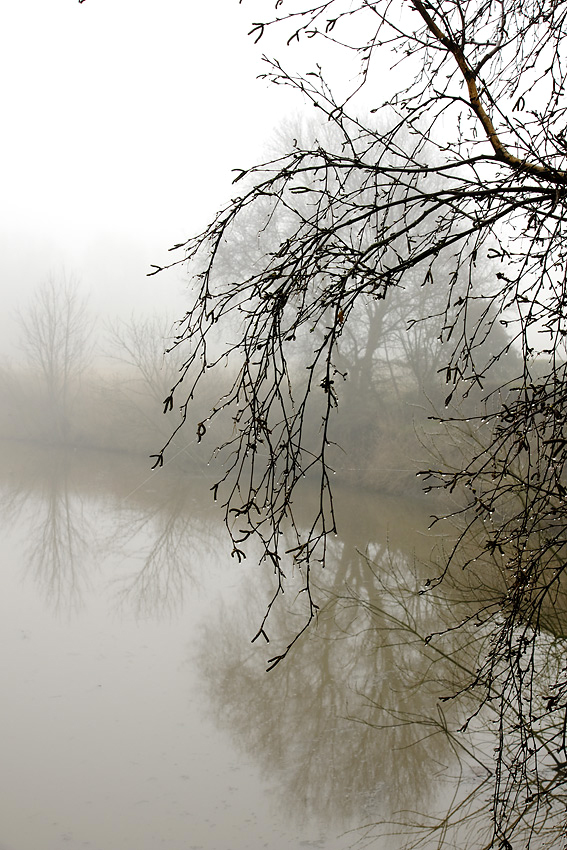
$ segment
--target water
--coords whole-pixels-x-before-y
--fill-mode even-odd
[[[161,472],[150,476],[144,463],[117,457],[4,446],[1,455],[0,668],[3,741],[0,768],[0,850],[158,850],[296,850],[301,847],[340,850],[378,832],[372,824],[393,818],[398,809],[429,810],[444,806],[450,752],[438,736],[412,747],[415,731],[396,723],[393,729],[375,728],[376,705],[418,712],[421,696],[402,697],[401,682],[413,665],[413,648],[377,647],[377,613],[371,630],[353,596],[368,600],[369,566],[355,549],[367,547],[373,561],[389,560],[391,576],[426,557],[433,544],[422,532],[428,515],[422,505],[346,494],[339,511],[342,534],[334,542],[334,562],[320,600],[329,600],[309,635],[273,673],[264,673],[268,656],[288,639],[301,615],[292,594],[270,623],[273,644],[251,643],[270,595],[270,574],[250,560],[239,566],[229,557],[220,515],[203,479]],[[398,846],[395,838],[374,842],[382,850]],[[331,597],[346,596],[340,606]]]

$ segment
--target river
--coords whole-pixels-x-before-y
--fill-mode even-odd
[[[423,582],[434,540],[427,530],[429,512],[423,500],[399,501],[346,491],[338,498],[339,532],[320,592],[321,612],[308,635],[272,673],[264,671],[273,646],[251,641],[270,596],[272,576],[251,557],[239,565],[230,556],[222,520],[205,478],[163,470],[152,474],[143,459],[6,444],[1,447],[0,663],[2,682],[2,729],[0,850],[159,850],[245,850],[315,848],[342,850],[359,842],[384,850],[399,846],[402,837],[378,837],[397,828],[382,825],[400,819],[399,811],[443,812],[455,790],[454,758],[444,736],[417,733],[402,717],[426,711],[438,677],[427,677],[419,691],[419,650],[408,640],[380,640],[384,630],[394,635],[395,593],[381,607],[370,593],[379,565],[390,581]],[[275,646],[287,640],[302,618],[292,591],[269,622]],[[387,709],[393,724],[378,723],[377,705]],[[423,618],[432,616],[424,600]]]

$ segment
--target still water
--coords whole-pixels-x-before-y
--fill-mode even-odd
[[[427,506],[346,493],[339,501],[340,536],[334,541],[334,560],[322,601],[343,596],[341,611],[333,601],[323,606],[317,625],[284,663],[268,674],[265,661],[289,638],[300,619],[293,597],[273,615],[273,645],[250,644],[270,595],[272,576],[250,558],[240,566],[229,557],[220,516],[205,479],[163,471],[150,475],[144,461],[5,445],[1,452],[0,676],[2,728],[0,850],[158,850],[243,850],[317,848],[340,850],[369,839],[380,850],[398,846],[397,838],[378,839],[375,824],[394,818],[399,810],[441,811],[452,779],[446,747],[433,736],[412,747],[414,733],[404,725],[379,729],[373,720],[378,704],[400,709],[401,680],[412,664],[412,647],[376,649],[378,626],[361,620],[356,599],[366,601],[371,572],[356,548],[402,572],[426,560],[433,542],[426,536]],[[411,710],[419,710],[420,697],[412,693]]]

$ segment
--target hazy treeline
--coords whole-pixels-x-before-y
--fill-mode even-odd
[[[182,373],[185,351],[173,345],[175,331],[163,317],[135,318],[108,323],[95,337],[95,324],[76,280],[50,278],[37,292],[32,305],[20,316],[21,348],[25,358],[0,368],[0,438],[132,453],[147,457],[158,450],[180,419],[175,409],[164,416],[164,400]],[[345,329],[332,389],[337,402],[331,438],[336,444],[332,462],[344,483],[392,493],[403,493],[416,488],[415,471],[430,464],[430,448],[450,454],[454,438],[437,433],[432,417],[445,406],[446,390],[443,374],[444,346],[436,336],[433,318],[443,307],[444,291],[416,282],[415,287],[390,293],[389,299],[370,300],[360,307],[354,333],[352,320]],[[226,383],[222,386],[213,374],[190,407],[187,425],[176,438],[175,464],[201,469],[214,460],[216,423],[198,438],[197,430],[232,384],[235,366],[225,369]],[[298,338],[294,373],[299,387],[305,379],[302,351],[310,341]],[[315,407],[306,425],[316,441],[320,423]],[[513,376],[517,363],[513,350],[500,368]],[[219,340],[219,358],[228,342]],[[324,333],[324,327],[311,329],[315,335]]]

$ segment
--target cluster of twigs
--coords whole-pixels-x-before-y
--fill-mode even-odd
[[[492,629],[492,640],[469,686],[499,710],[499,736],[493,817],[495,842],[508,849],[521,826],[534,836],[542,817],[563,797],[536,772],[566,763],[567,677],[562,659],[542,698],[540,669],[564,657],[563,577],[565,552],[567,439],[564,345],[567,328],[564,233],[566,172],[564,55],[567,3],[562,0],[421,0],[348,3],[333,0],[286,11],[280,1],[275,19],[253,24],[252,33],[259,39],[268,28],[291,26],[290,41],[320,37],[347,45],[361,57],[361,85],[370,80],[374,60],[392,51],[415,72],[413,82],[381,109],[377,127],[353,114],[347,99],[336,101],[318,66],[306,76],[290,73],[277,61],[269,60],[267,75],[274,83],[293,87],[335,128],[334,143],[295,141],[288,153],[237,174],[234,183],[243,189],[200,235],[174,247],[193,272],[193,302],[179,326],[174,346],[186,351],[179,378],[165,401],[166,412],[179,403],[184,427],[199,383],[213,370],[232,362],[235,368],[226,393],[206,418],[192,424],[201,441],[213,421],[229,413],[232,429],[217,451],[226,459],[222,478],[212,489],[222,500],[235,558],[242,559],[249,538],[260,539],[263,558],[276,574],[275,592],[256,636],[268,638],[267,617],[285,586],[286,563],[300,567],[309,604],[306,621],[284,652],[269,660],[272,667],[283,659],[317,612],[310,576],[314,565],[325,565],[328,536],[336,532],[332,492],[332,421],[346,376],[338,364],[345,331],[361,299],[380,301],[411,278],[446,289],[445,307],[435,315],[414,317],[436,321],[448,358],[439,380],[446,383],[446,406],[458,403],[464,415],[450,407],[445,418],[457,425],[466,418],[473,437],[470,454],[458,469],[429,470],[428,486],[463,494],[456,513],[464,519],[463,532],[447,566],[482,556],[492,561],[502,573],[505,589],[478,613],[479,622]],[[256,221],[250,239],[260,246],[248,268],[231,271],[227,254],[238,223]],[[312,514],[297,516],[294,500],[299,484],[317,480]],[[498,369],[511,350],[520,355],[517,375],[503,383]],[[283,531],[291,527],[295,541],[282,552]],[[464,554],[470,539],[477,545],[476,555]],[[315,434],[308,424],[312,413],[319,424]],[[341,31],[356,18],[361,27]],[[154,459],[162,465],[167,444]],[[516,707],[511,729],[510,706]]]

